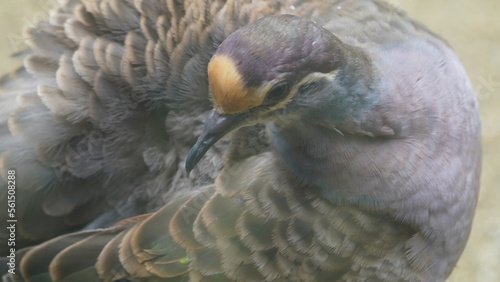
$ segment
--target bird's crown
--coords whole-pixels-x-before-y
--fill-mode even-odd
[[[244,111],[255,107],[279,104],[291,96],[289,91],[302,79],[312,73],[328,73],[339,68],[342,58],[333,35],[311,21],[291,15],[273,15],[261,19],[238,30],[232,34],[221,44],[208,65],[208,77],[215,108],[225,115]]]

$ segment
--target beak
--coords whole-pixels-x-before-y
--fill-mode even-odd
[[[204,129],[202,133],[198,138],[196,142],[187,155],[185,168],[188,173],[195,167],[211,146],[212,146],[219,140],[230,132],[240,127],[245,115],[244,113],[228,114],[220,114],[216,111],[212,110],[206,119],[204,125]]]

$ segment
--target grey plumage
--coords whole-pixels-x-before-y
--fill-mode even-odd
[[[147,212],[155,213],[127,220],[110,228],[63,235],[20,252],[20,268],[15,279],[52,279],[56,281],[134,279],[138,280],[249,281],[442,281],[450,274],[464,247],[469,233],[477,197],[481,154],[478,109],[473,90],[457,57],[443,40],[395,9],[379,1],[232,1],[108,1],[67,2],[50,20],[29,31],[33,38],[23,71],[2,82],[0,131],[2,172],[14,167],[18,175],[18,211],[21,243],[41,242],[76,228],[92,229],[107,227],[124,218]],[[267,16],[276,14],[293,14],[297,16]],[[236,73],[226,74],[234,64]],[[333,63],[319,66],[326,58]],[[192,152],[187,152],[201,134]],[[186,161],[191,173],[183,171]],[[234,131],[229,137],[215,142]]]

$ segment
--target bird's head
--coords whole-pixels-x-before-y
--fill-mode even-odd
[[[315,108],[327,103],[331,96],[328,87],[335,74],[345,63],[342,44],[336,37],[314,22],[291,15],[275,15],[262,18],[234,32],[220,45],[208,65],[208,77],[214,108],[205,121],[205,129],[189,153],[186,162],[186,170],[190,171],[199,161],[210,147],[229,132],[241,127],[267,121],[284,121],[293,117],[299,117],[309,113],[314,114]]]

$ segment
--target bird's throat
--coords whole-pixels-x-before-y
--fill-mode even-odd
[[[287,127],[282,127],[272,123],[269,127],[272,145],[285,166],[294,174],[307,184],[317,185],[321,185],[331,173],[333,146],[332,140],[336,138],[335,134],[340,136],[340,133],[328,131],[321,127],[313,124],[307,126]]]
[[[284,127],[274,124],[269,125],[272,146],[286,168],[290,173],[291,177],[298,178],[306,186],[319,188],[322,192],[323,196],[334,202],[339,201],[357,203],[362,206],[371,207],[379,205],[381,201],[391,198],[382,195],[382,191],[378,191],[377,187],[384,187],[386,179],[384,176],[377,177],[368,185],[363,185],[365,178],[380,174],[379,166],[377,159],[369,157],[376,155],[379,150],[385,146],[380,143],[391,141],[377,140],[372,137],[349,134],[345,134],[322,125],[312,123],[307,125]]]

